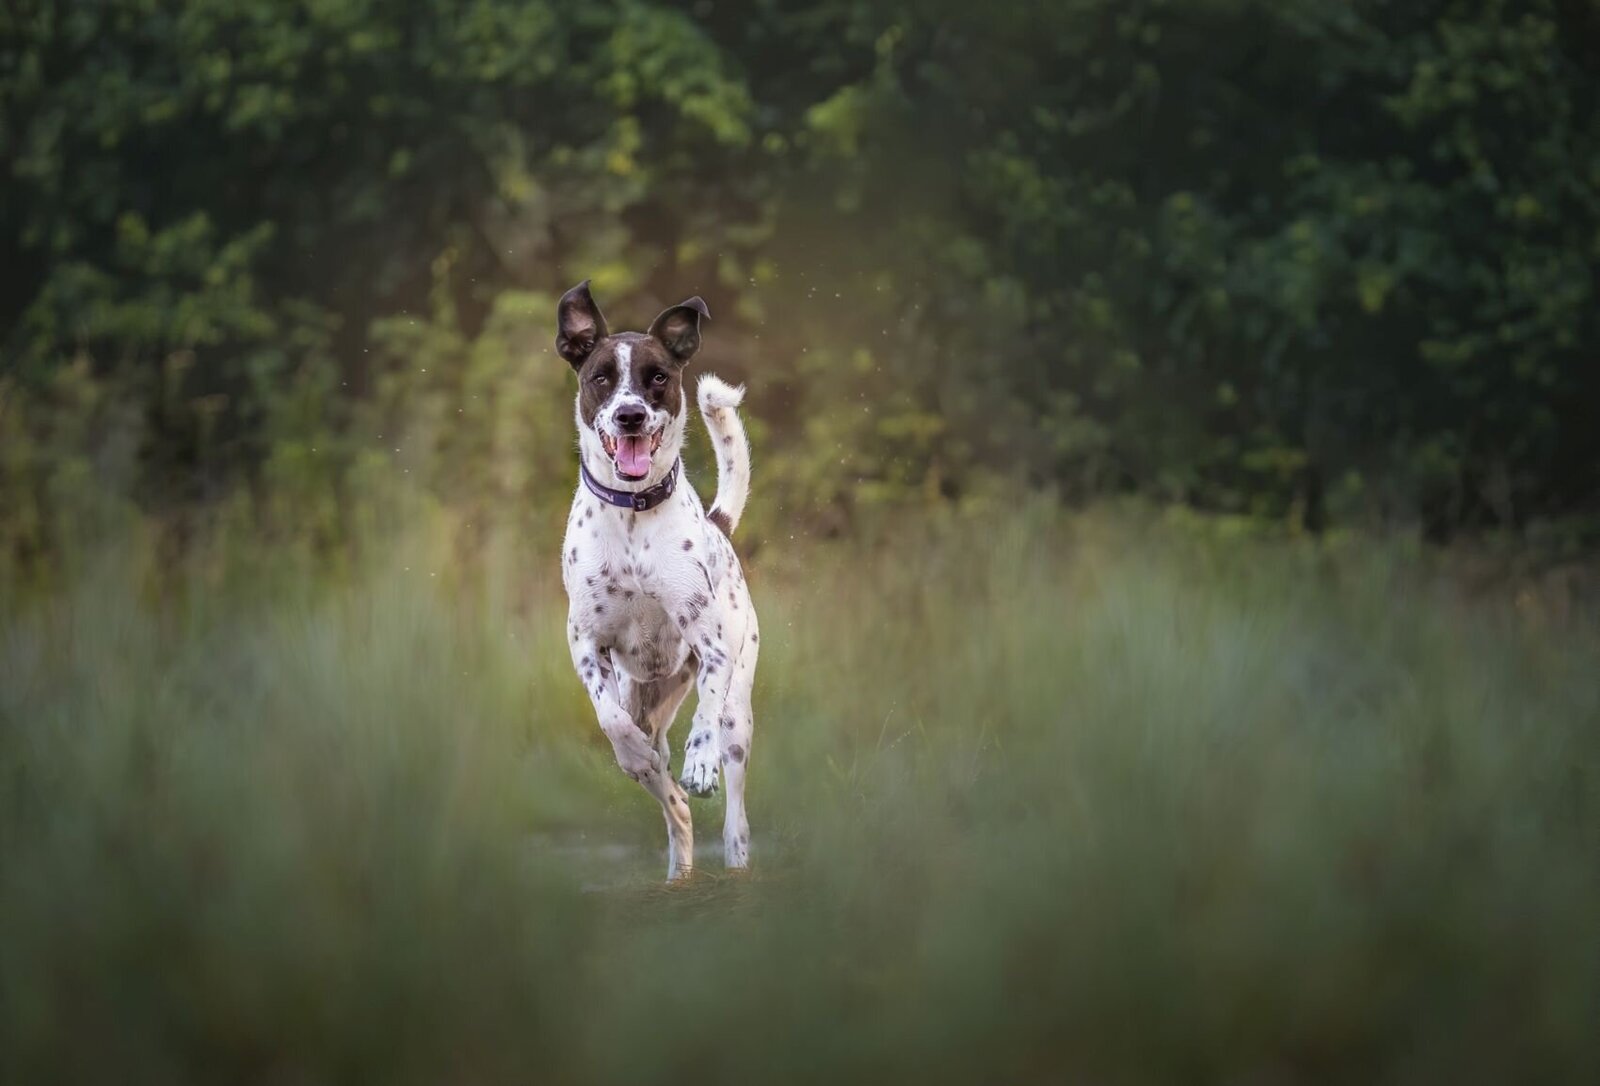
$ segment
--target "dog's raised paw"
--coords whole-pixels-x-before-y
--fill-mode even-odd
[[[719,785],[718,752],[716,743],[708,738],[700,742],[695,741],[697,737],[691,737],[690,744],[685,754],[683,770],[679,782],[690,795],[703,798],[715,794]]]
[[[646,783],[658,773],[665,770],[665,765],[661,756],[638,731],[631,727],[615,729],[612,733],[614,753],[623,772],[633,780]]]

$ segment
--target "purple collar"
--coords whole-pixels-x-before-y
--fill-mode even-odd
[[[580,475],[583,483],[592,494],[609,504],[639,512],[647,511],[661,504],[674,493],[679,473],[680,461],[676,460],[662,481],[646,489],[634,492],[617,490],[607,487],[594,478],[580,457]]]

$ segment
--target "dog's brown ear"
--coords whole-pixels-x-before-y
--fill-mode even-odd
[[[679,364],[685,364],[698,351],[701,342],[699,322],[702,317],[709,319],[709,309],[700,297],[696,296],[665,310],[654,320],[649,329],[649,335],[660,341]]]
[[[558,333],[556,341],[557,352],[576,369],[580,367],[597,345],[608,333],[605,319],[590,293],[588,279],[566,291],[558,303]]]

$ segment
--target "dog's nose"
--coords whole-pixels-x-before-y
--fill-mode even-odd
[[[622,432],[630,434],[637,433],[643,428],[646,418],[646,411],[641,407],[631,407],[619,407],[613,414],[614,422]]]

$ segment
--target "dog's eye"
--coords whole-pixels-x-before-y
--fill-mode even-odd
[[[652,377],[651,382],[653,386],[662,387],[667,383],[668,379],[667,374],[663,372],[658,372]]]
[[[597,386],[604,386],[610,383],[610,378],[604,374],[597,374],[591,378],[591,383]]]

